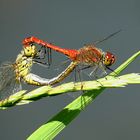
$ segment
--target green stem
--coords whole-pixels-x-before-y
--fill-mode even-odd
[[[113,72],[109,75],[106,78],[106,84],[105,81],[103,78],[98,80],[98,85],[101,81],[101,84],[103,84],[103,86],[100,85],[100,88],[96,89],[91,89],[88,91],[86,91],[86,92],[71,103],[68,105],[60,112],[45,124],[43,125],[32,134],[28,137],[28,140],[40,139],[47,140],[53,139],[56,135],[60,133],[73,119],[77,117],[80,112],[88,105],[99,95],[101,94],[106,87],[104,86],[107,85],[111,87],[115,87],[113,86],[116,85],[124,86],[129,83],[131,84],[134,83],[139,83],[140,85],[140,75],[134,73],[114,78],[113,76],[116,76],[116,73],[119,74],[133,61],[140,55],[140,51],[139,51],[131,57],[115,70],[115,72]],[[65,84],[64,88],[63,85],[59,86],[59,92],[61,89],[61,92],[66,92],[71,91],[70,84],[69,86]],[[49,95],[53,95],[54,92],[51,91]],[[78,89],[76,85],[75,87],[75,92]],[[57,91],[57,87],[56,87],[52,90]],[[115,83],[112,83],[115,81],[112,81],[116,79]],[[93,88],[92,82],[90,86],[92,86]],[[71,83],[71,87],[73,84],[74,83]],[[85,90],[87,89],[84,86]],[[84,101],[84,103],[81,102]],[[66,88],[67,90],[64,89]],[[93,82],[95,82],[94,80]],[[89,87],[88,85],[87,87]]]

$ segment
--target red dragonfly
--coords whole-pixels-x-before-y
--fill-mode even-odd
[[[116,57],[110,52],[105,52],[95,46],[97,44],[104,41],[113,36],[119,32],[122,30],[120,30],[116,32],[112,34],[100,41],[96,41],[94,44],[86,45],[78,50],[74,49],[70,49],[62,48],[60,47],[47,42],[33,36],[31,37],[25,38],[22,43],[23,43],[24,48],[25,47],[30,44],[35,43],[42,46],[49,48],[58,52],[64,54],[70,58],[75,65],[76,66],[72,68],[74,69],[77,65],[81,64],[87,67],[83,68],[83,69],[88,68],[94,66],[94,72],[96,72],[98,68],[101,68],[106,74],[106,68],[110,70],[112,70],[108,67],[115,63]]]

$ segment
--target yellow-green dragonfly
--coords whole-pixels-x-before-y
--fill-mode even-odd
[[[31,74],[31,69],[34,63],[37,63],[36,59],[39,57],[39,54],[35,45],[31,44],[27,46],[23,48],[23,49],[17,57],[15,62],[13,63],[5,63],[1,64],[0,69],[0,100],[4,99],[17,92],[21,90],[22,87],[21,84],[22,81],[28,84],[40,86],[47,85],[52,85],[57,83],[63,80],[67,75],[68,74],[64,74],[68,72],[68,71],[72,71],[76,66],[73,62],[62,72],[57,76],[51,79],[46,79],[32,73]]]

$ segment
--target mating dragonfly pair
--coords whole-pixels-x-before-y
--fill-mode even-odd
[[[106,68],[112,70],[108,67],[111,66],[115,61],[115,57],[112,53],[108,52],[104,52],[100,49],[95,46],[96,44],[101,42],[109,38],[114,35],[121,31],[119,31],[112,34],[100,41],[95,42],[94,44],[86,45],[82,48],[78,50],[74,49],[69,49],[61,48],[52,44],[42,40],[35,37],[29,37],[24,39],[22,43],[23,45],[23,49],[17,57],[16,61],[13,63],[3,63],[0,67],[0,100],[7,98],[11,95],[21,90],[21,82],[23,81],[28,84],[40,86],[47,85],[53,85],[60,82],[72,72],[77,66],[81,65],[83,66],[82,70],[83,69],[91,67],[94,67],[94,73],[95,73],[100,69],[104,71],[105,74],[106,72]],[[48,48],[63,54],[67,56],[72,61],[69,65],[65,70],[55,77],[51,79],[46,79],[32,73],[31,74],[31,69],[34,63],[42,63],[40,59],[44,59],[45,55],[47,55],[45,49]],[[40,45],[41,48],[38,52],[37,46],[34,44]],[[48,57],[50,53],[48,50]]]

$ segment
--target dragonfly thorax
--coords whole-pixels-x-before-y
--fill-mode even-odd
[[[97,48],[92,44],[93,45],[87,45],[77,51],[80,53],[78,54],[76,59],[81,63],[85,64],[86,65],[92,65],[100,63],[100,62],[102,58],[102,50]]]
[[[17,78],[15,79],[20,79],[21,78],[26,76],[26,75],[30,73],[32,65],[33,65],[33,62],[31,58],[23,57],[24,58],[20,60],[22,61],[16,61],[16,63],[14,64],[16,75]]]
[[[19,80],[23,77],[24,77],[30,73],[32,65],[33,65],[33,56],[34,56],[36,52],[36,48],[35,50],[34,46],[31,46],[27,47],[23,50],[21,52],[17,57],[15,64],[13,65],[15,70],[16,75],[16,79]],[[29,58],[29,54],[31,55]]]

